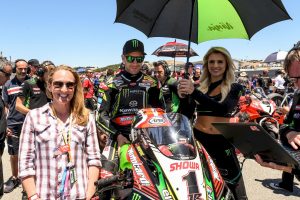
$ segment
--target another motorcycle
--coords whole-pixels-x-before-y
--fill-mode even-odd
[[[211,199],[216,200],[235,199],[231,193],[213,161],[204,148],[200,143],[194,140],[192,129],[188,118],[178,113],[166,113],[162,110],[149,108],[140,110],[134,119],[132,125],[132,129],[130,137],[132,142],[129,146],[127,151],[126,158],[132,167],[123,171],[113,173],[109,172],[116,169],[117,163],[116,152],[113,147],[116,144],[111,144],[108,148],[104,149],[104,154],[111,159],[106,158],[101,171],[101,178],[95,183],[97,187],[97,196],[101,199],[132,199],[136,200],[151,199],[162,199],[167,200],[171,199],[186,200],[202,200]]]
[[[278,138],[279,125],[283,124],[284,119],[284,115],[277,109],[275,102],[268,98],[265,94],[262,88],[255,88],[250,95],[240,96],[238,111],[236,115],[239,119],[239,121],[251,122],[255,122],[259,124],[269,132],[274,138]]]

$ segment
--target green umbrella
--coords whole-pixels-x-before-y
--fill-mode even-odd
[[[210,40],[226,38],[236,38],[249,39],[257,32],[267,26],[280,21],[290,19],[290,17],[280,0],[117,0],[117,7],[116,22],[123,23],[136,28],[141,31],[149,37],[168,37],[181,39],[189,41],[189,47],[191,42],[198,43]]]

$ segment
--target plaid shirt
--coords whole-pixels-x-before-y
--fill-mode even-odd
[[[65,199],[85,199],[88,180],[88,166],[101,166],[100,157],[100,152],[98,144],[94,117],[90,114],[88,124],[85,126],[81,126],[74,124],[70,126],[70,123],[63,124],[58,122],[57,118],[52,115],[50,107],[48,103],[44,106],[30,111],[27,115],[24,122],[20,140],[19,157],[19,177],[23,179],[29,176],[35,176],[36,190],[37,192],[43,200],[52,200],[60,198],[59,190],[61,186],[61,179],[64,170],[68,162],[66,153],[58,156],[54,156],[54,150],[58,147],[64,144],[63,138],[61,130],[67,130],[71,127],[71,140],[70,144],[72,161],[74,163],[77,176],[77,181],[71,188],[70,192],[70,196]]]

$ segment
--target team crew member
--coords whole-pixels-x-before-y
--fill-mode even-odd
[[[36,72],[36,76],[24,82],[22,93],[19,94],[16,101],[16,109],[20,112],[24,114],[26,114],[32,109],[41,107],[47,103],[48,102],[50,102],[50,100],[47,96],[47,91],[46,86],[47,88],[46,82],[47,84],[48,76],[49,72],[55,68],[55,65],[50,61],[44,61],[41,65],[41,66],[37,68]]]
[[[132,120],[137,111],[142,108],[151,107],[163,107],[162,96],[156,80],[140,71],[145,55],[143,43],[135,38],[126,42],[123,48],[122,60],[125,66],[125,69],[119,73],[106,83],[108,87],[104,94],[102,104],[99,111],[99,117],[98,121],[99,127],[106,132],[115,140],[117,139],[119,147],[129,142],[128,139]]]
[[[197,116],[194,127],[194,135],[196,139],[200,141],[214,160],[224,179],[233,193],[236,199],[242,200],[247,198],[239,163],[235,153],[235,149],[221,134],[212,124],[214,122],[228,122],[232,112],[237,105],[238,101],[243,89],[241,85],[234,83],[234,74],[235,68],[229,52],[224,47],[212,47],[206,54],[203,59],[204,63],[203,68],[203,73],[200,79],[201,84],[199,88],[195,88],[191,80],[184,79],[180,80],[178,88],[179,88],[178,92],[180,96],[188,94],[196,103]],[[187,107],[184,109],[192,109]]]
[[[155,62],[153,63],[154,69],[154,74],[158,80],[161,85],[161,88],[166,105],[166,112],[179,112],[180,100],[177,94],[177,80],[174,78],[170,77],[171,73],[171,72],[166,61],[162,60],[161,61]]]
[[[26,75],[28,67],[27,61],[21,59],[15,60],[15,67],[13,71],[15,71],[16,75],[14,78],[6,82],[7,83],[3,86],[2,95],[4,102],[9,111],[7,119],[7,136],[8,152],[10,156],[12,175],[4,184],[4,193],[8,193],[14,190],[18,185],[19,187],[20,182],[18,178],[18,159],[19,141],[19,137],[21,132],[22,126],[25,116],[21,113],[17,111],[15,107],[16,103],[17,96],[22,92],[22,85],[25,80],[29,79],[29,76]]]
[[[4,182],[3,178],[3,174],[2,155],[4,150],[5,144],[6,130],[7,126],[6,117],[6,111],[4,101],[3,101],[1,93],[0,94],[0,138],[0,200],[3,194],[3,182]],[[4,64],[0,64],[0,86],[2,86],[9,80],[12,73],[12,68],[11,64],[5,63]]]
[[[100,152],[97,140],[97,136],[94,116],[85,108],[83,100],[83,91],[80,79],[78,75],[71,67],[65,66],[60,66],[51,71],[49,76],[48,87],[53,99],[52,103],[47,104],[37,109],[30,110],[26,116],[21,135],[19,165],[20,177],[25,190],[31,200],[51,200],[55,199],[74,200],[90,200],[94,194],[96,189],[94,183],[98,179],[99,169],[101,165],[100,158]]]
[[[284,66],[285,70],[289,77],[295,79],[295,85],[297,89],[294,95],[293,102],[290,110],[285,120],[285,124],[280,128],[280,138],[282,143],[292,145],[290,146],[296,150],[294,151],[299,151],[300,147],[300,41],[288,53],[286,57],[284,62]],[[270,183],[270,187],[274,189],[284,189],[288,191],[293,192],[293,185],[294,174],[300,180],[300,168],[293,169],[293,168],[286,166],[281,166],[274,163],[268,163],[264,162],[257,154],[256,156],[257,162],[263,166],[284,171],[282,175],[282,181],[279,183]]]
[[[31,59],[29,60],[28,61],[28,67],[29,67],[27,72],[29,72],[28,75],[32,78],[34,78],[36,76],[36,72],[38,68],[40,65],[39,61],[36,59]]]
[[[195,67],[194,74],[192,79],[194,84],[194,88],[195,86],[196,88],[200,86],[200,82],[201,70],[201,66],[199,65],[195,65]]]

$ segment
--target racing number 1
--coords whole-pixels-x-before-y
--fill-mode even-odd
[[[198,200],[202,199],[201,196],[201,192],[200,194],[198,185],[195,171],[189,171],[189,173],[187,175],[183,176],[183,180],[187,182],[188,192],[188,199],[191,200]]]

